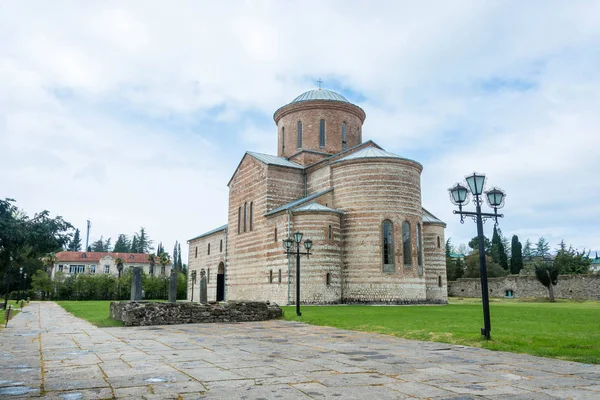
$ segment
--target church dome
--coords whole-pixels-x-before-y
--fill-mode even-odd
[[[350,103],[346,98],[339,94],[333,91],[319,88],[320,89],[314,89],[301,94],[293,100],[290,104],[306,101],[317,100],[339,101],[341,102]]]

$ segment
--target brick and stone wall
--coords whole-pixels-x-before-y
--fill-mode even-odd
[[[410,160],[392,159],[357,159],[332,164],[335,206],[345,212],[342,223],[342,235],[344,248],[342,256],[343,284],[343,297],[345,302],[387,302],[410,303],[426,301],[425,276],[417,265],[416,240],[416,225],[422,223],[422,214],[420,181],[421,165]],[[382,222],[389,219],[393,224],[395,270],[391,272],[383,272],[382,259]],[[403,221],[409,221],[411,229],[411,265],[403,265],[402,226]]]
[[[445,226],[442,224],[428,223],[424,223],[423,226],[424,255],[425,261],[426,292],[427,300],[433,302],[447,302],[448,293],[447,290],[446,265],[444,232]]]
[[[495,297],[502,298],[506,296],[508,290],[512,291],[512,296],[518,298],[527,297],[548,298],[548,290],[533,276],[511,275],[506,277],[494,278],[488,278],[489,297]],[[600,300],[600,275],[559,275],[557,286],[554,286],[554,294],[556,298],[587,300]],[[461,278],[456,281],[448,283],[448,295],[458,297],[481,297],[480,278]]]
[[[347,149],[362,144],[362,125],[366,116],[363,110],[353,104],[334,101],[308,101],[310,102],[293,103],[278,110],[274,116],[278,131],[278,155],[286,158],[292,156],[300,150],[312,150],[334,154],[342,151],[342,123],[346,122],[347,142]],[[321,147],[319,142],[320,124],[321,119],[325,120],[325,146]],[[302,121],[302,149],[297,148],[297,127],[298,121]],[[285,143],[285,147],[282,146],[282,139]],[[298,159],[297,162],[303,162],[303,159]]]
[[[282,310],[278,305],[264,302],[236,302],[201,304],[180,302],[176,303],[143,302],[132,302],[124,301],[110,303],[110,318],[121,321],[127,326],[167,325],[172,324],[205,323],[262,321],[282,317]]]
[[[189,241],[188,266],[188,284],[187,300],[192,300],[192,290],[193,288],[193,301],[199,302],[200,270],[205,269],[207,276],[207,297],[209,301],[216,301],[216,288],[218,268],[219,264],[225,265],[227,248],[227,239],[226,230],[213,233],[213,234]],[[196,271],[197,278],[195,283],[192,288],[192,271]],[[208,250],[210,244],[210,255]]]

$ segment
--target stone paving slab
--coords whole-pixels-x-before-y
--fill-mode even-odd
[[[202,324],[115,328],[98,328],[71,315],[55,304],[33,302],[17,315],[0,335],[0,399],[19,399],[33,398],[56,399],[312,399],[338,398],[343,399],[483,399],[506,400],[600,399],[600,366],[437,343],[414,341],[384,335],[355,332],[286,321],[272,321],[228,324]]]

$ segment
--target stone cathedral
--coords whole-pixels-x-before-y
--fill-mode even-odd
[[[310,257],[301,256],[301,304],[353,303],[385,303],[396,304],[447,303],[447,295],[444,235],[445,224],[421,206],[421,164],[386,151],[373,141],[363,141],[362,126],[367,114],[336,92],[319,88],[302,94],[274,112],[278,145],[277,156],[246,151],[229,182],[228,223],[189,240],[188,300],[198,301],[201,271],[207,275],[209,300],[259,300],[293,305],[295,299],[296,257],[286,255],[281,241],[299,231],[313,242]]]

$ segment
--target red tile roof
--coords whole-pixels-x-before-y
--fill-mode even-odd
[[[149,263],[148,258],[148,254],[138,253],[125,253],[103,252],[79,252],[64,251],[56,253],[57,262],[99,262],[104,256],[109,256],[115,259],[118,258],[122,258],[127,263]]]

